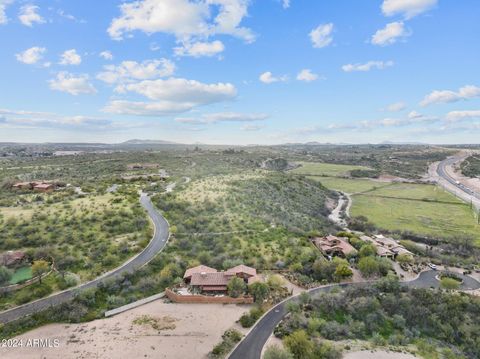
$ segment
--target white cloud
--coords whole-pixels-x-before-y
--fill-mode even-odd
[[[382,4],[382,11],[385,16],[393,16],[399,14],[403,15],[407,20],[414,17],[431,9],[437,4],[437,0],[384,0]]]
[[[319,79],[319,76],[311,71],[310,69],[304,69],[300,71],[296,78],[300,81],[310,82]]]
[[[118,83],[131,82],[135,80],[144,80],[162,77],[172,76],[175,71],[175,64],[169,60],[163,58],[156,60],[146,60],[140,63],[133,61],[123,61],[119,66],[109,65],[104,66],[104,71],[97,75],[97,79],[110,84]]]
[[[113,60],[113,56],[111,52],[107,50],[105,51],[103,51],[98,55],[102,58],[106,60]]]
[[[46,48],[40,47],[32,47],[20,53],[15,55],[17,60],[20,62],[27,64],[35,64],[43,58],[43,54],[46,52]]]
[[[282,5],[284,9],[286,9],[290,7],[290,0],[282,0]]]
[[[114,39],[118,40],[122,39],[125,33],[139,30],[149,34],[159,32],[171,33],[179,40],[184,41],[193,38],[205,38],[219,34],[226,34],[241,38],[247,42],[255,41],[255,36],[251,30],[240,26],[242,20],[248,13],[249,0],[201,0],[197,1],[183,0],[141,0],[120,5],[121,16],[112,20],[108,33]]]
[[[8,20],[6,13],[6,9],[8,5],[12,4],[14,0],[0,0],[0,25],[5,24],[9,21]]]
[[[368,62],[363,64],[359,63],[353,64],[347,64],[342,66],[342,70],[345,72],[350,72],[359,71],[364,72],[369,71],[372,69],[377,69],[382,70],[386,68],[390,67],[394,65],[394,61],[370,61]]]
[[[393,112],[398,112],[403,110],[407,107],[405,103],[403,102],[397,102],[389,105],[385,108],[386,111]]]
[[[270,71],[266,71],[268,72],[263,73],[259,76],[259,80],[264,83],[269,84],[277,82],[284,82],[288,80],[288,77],[285,75],[278,77],[273,76],[273,75]]]
[[[20,10],[19,15],[18,17],[22,24],[26,26],[32,27],[34,23],[36,23],[40,24],[45,23],[45,21],[37,12],[39,9],[39,7],[35,5],[29,4],[28,5],[22,6]]]
[[[446,116],[446,120],[451,122],[455,122],[465,120],[480,120],[480,110],[467,110],[463,111],[453,111],[449,112]]]
[[[311,31],[309,35],[314,48],[322,48],[327,46],[330,45],[333,40],[332,34],[333,30],[333,23],[329,23],[327,24],[322,24],[320,25],[316,28]]]
[[[66,92],[72,95],[87,94],[93,94],[97,92],[93,85],[89,82],[89,78],[87,74],[81,75],[74,75],[64,71],[58,73],[55,79],[49,80],[50,88],[57,91]]]
[[[232,84],[228,83],[205,84],[194,80],[190,80],[179,78],[171,78],[164,80],[162,79],[142,81],[137,83],[121,85],[116,88],[117,92],[122,93],[133,92],[142,95],[155,102],[137,102],[118,100],[110,102],[104,109],[105,112],[124,114],[152,116],[162,116],[175,113],[180,113],[188,111],[198,106],[216,103],[231,100],[235,97],[237,93],[236,89]]]
[[[420,103],[423,106],[427,106],[432,104],[457,102],[462,100],[466,100],[471,98],[480,97],[480,87],[475,86],[471,85],[466,85],[458,90],[458,93],[450,90],[436,90],[427,95]]]
[[[371,43],[375,45],[384,46],[390,45],[395,43],[400,38],[404,38],[410,35],[412,33],[406,30],[403,22],[394,22],[387,24],[385,28],[379,30],[372,36]]]
[[[188,118],[176,118],[175,121],[180,123],[189,124],[196,124],[194,125],[203,124],[209,124],[223,122],[248,122],[261,121],[266,120],[269,116],[265,114],[238,113],[238,112],[224,112],[220,113],[216,113],[204,114],[198,118],[186,117]]]
[[[65,50],[64,52],[61,56],[59,64],[63,65],[79,65],[82,61],[81,56],[77,53],[75,49]]]
[[[177,47],[174,49],[176,56],[189,56],[198,58],[203,56],[210,57],[215,55],[224,51],[225,47],[221,41],[216,40],[212,42],[197,42],[193,43],[185,42],[182,47]]]

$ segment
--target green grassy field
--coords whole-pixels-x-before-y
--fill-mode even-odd
[[[336,177],[347,176],[348,172],[356,169],[363,170],[370,170],[370,168],[362,166],[346,165],[312,162],[298,162],[301,166],[291,171],[292,173],[299,174],[306,174],[316,176],[325,176]]]
[[[385,187],[390,185],[390,183],[381,182],[365,179],[353,179],[334,177],[321,177],[311,176],[310,179],[321,182],[327,188],[336,190],[344,192],[351,194],[355,193],[368,191],[377,188]]]
[[[363,194],[354,195],[351,215],[355,217],[362,215],[366,217],[379,228],[390,230],[410,231],[422,235],[443,237],[468,236],[476,239],[480,245],[480,227],[477,223],[472,211],[468,205],[460,201],[452,195],[432,185],[406,184],[401,183],[382,188]]]
[[[10,284],[16,284],[18,283],[32,278],[32,272],[31,267],[21,267],[16,270],[13,275],[10,281]]]

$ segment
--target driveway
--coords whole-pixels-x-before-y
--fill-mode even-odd
[[[145,249],[119,267],[91,281],[41,299],[8,310],[0,313],[0,323],[7,323],[35,313],[71,300],[78,291],[96,287],[99,283],[108,279],[117,277],[123,273],[128,272],[132,272],[146,264],[154,258],[165,246],[169,237],[169,226],[166,220],[154,207],[149,197],[145,194],[141,194],[140,201],[154,224],[155,231],[151,240]]]
[[[273,332],[275,328],[287,313],[285,305],[289,302],[298,302],[300,297],[293,297],[279,304],[273,308],[262,317],[234,350],[229,357],[229,359],[260,359],[262,350],[266,342]],[[401,283],[411,288],[422,288],[439,287],[439,282],[434,278],[440,271],[428,271],[420,274],[419,277],[412,281]],[[341,283],[312,289],[306,292],[313,296],[319,293],[325,293],[330,291],[334,288],[343,288],[351,286],[362,286],[366,283]],[[462,287],[463,290],[480,288],[480,283],[471,277],[461,276],[464,280]]]

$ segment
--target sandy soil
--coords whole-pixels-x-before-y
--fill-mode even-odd
[[[361,351],[351,352],[344,354],[344,359],[416,359],[417,357],[412,354],[404,353],[393,352],[380,350],[367,350]]]
[[[171,304],[159,300],[107,319],[103,319],[81,324],[52,324],[31,331],[15,338],[22,339],[24,347],[12,349],[0,348],[0,358],[5,359],[56,358],[60,359],[81,358],[87,359],[94,358],[127,358],[131,359],[140,358],[193,359],[205,358],[209,351],[221,340],[221,335],[228,329],[233,327],[242,332],[246,331],[234,322],[245,312],[249,310],[249,306],[226,305],[216,304]],[[25,348],[28,339],[50,339],[53,347],[53,340],[57,339],[59,343],[58,348]]]

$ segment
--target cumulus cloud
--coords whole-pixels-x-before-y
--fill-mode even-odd
[[[311,82],[316,80],[319,79],[319,76],[311,71],[310,69],[302,69],[298,74],[296,78],[298,79],[296,80],[307,82]]]
[[[82,61],[81,56],[77,53],[75,49],[65,50],[61,55],[59,64],[64,65],[79,65]]]
[[[410,19],[431,9],[437,4],[438,0],[384,0],[381,7],[382,11],[385,16],[403,15],[406,19]]]
[[[113,56],[111,52],[107,50],[105,51],[103,51],[98,55],[105,60],[113,60]]]
[[[222,122],[248,122],[261,121],[266,120],[269,116],[265,114],[238,113],[238,112],[223,112],[219,113],[215,113],[205,114],[199,117],[190,117],[176,118],[175,121],[180,123],[187,124],[210,124]]]
[[[357,71],[364,72],[370,71],[372,69],[377,69],[381,70],[385,69],[394,65],[394,61],[370,61],[366,63],[347,64],[342,66],[342,70],[345,72],[353,72]]]
[[[17,60],[18,61],[27,64],[35,64],[40,61],[43,57],[43,55],[46,51],[46,48],[42,47],[37,47],[37,46],[28,49],[22,52],[15,55]]]
[[[8,18],[6,14],[6,9],[8,6],[8,5],[12,4],[14,0],[0,0],[0,25],[5,24],[8,22]]]
[[[322,24],[317,27],[311,31],[309,35],[314,48],[322,48],[330,45],[333,40],[332,34],[334,26],[332,22],[327,24]]]
[[[397,102],[389,105],[385,108],[386,111],[393,112],[398,112],[403,110],[407,107],[405,103],[403,102]]]
[[[404,38],[411,35],[411,32],[406,30],[403,22],[394,22],[387,24],[385,28],[379,30],[372,36],[371,43],[375,45],[384,46],[390,45],[396,43],[398,39]]]
[[[29,4],[28,5],[22,6],[20,9],[19,15],[18,17],[21,23],[26,26],[32,27],[34,23],[40,24],[45,23],[45,21],[38,13],[39,7],[35,5]]]
[[[480,110],[466,110],[462,111],[453,111],[449,112],[446,116],[446,120],[451,122],[455,122],[465,120],[480,120]]]
[[[141,0],[133,2],[125,3],[120,6],[121,15],[112,20],[108,32],[113,39],[121,40],[125,34],[138,30],[149,34],[158,32],[171,33],[179,40],[183,41],[195,38],[207,38],[214,35],[223,34],[235,36],[249,42],[255,41],[255,36],[251,30],[241,26],[241,22],[248,13],[248,6],[251,0],[201,0],[197,1],[185,0]]]
[[[131,82],[137,80],[144,80],[172,76],[176,68],[174,63],[167,59],[161,58],[163,59],[150,60],[146,60],[140,63],[135,61],[124,61],[119,65],[108,65],[104,66],[104,71],[99,73],[97,76],[98,79],[109,84]]]
[[[471,85],[466,85],[458,90],[457,92],[449,90],[436,90],[427,95],[420,103],[423,106],[427,106],[432,104],[447,103],[451,103],[478,97],[480,97],[480,87],[475,86]]]
[[[181,46],[174,49],[176,56],[188,56],[197,58],[200,57],[210,57],[220,53],[224,51],[225,47],[221,41],[216,40],[212,42],[198,42],[192,43],[186,42]]]
[[[54,79],[49,80],[50,89],[54,90],[68,93],[72,95],[87,94],[93,94],[97,92],[93,85],[89,81],[89,76],[85,74],[81,75],[76,75],[63,71],[58,73]]]
[[[290,0],[282,0],[282,5],[284,9],[286,9],[290,7]]]
[[[284,82],[288,80],[288,77],[285,75],[277,77],[272,74],[272,72],[268,71],[263,73],[259,76],[259,80],[264,83],[267,84],[269,84],[277,82]]]
[[[235,97],[237,93],[236,89],[232,84],[228,83],[205,84],[194,80],[190,80],[179,78],[170,78],[168,79],[147,80],[135,83],[119,85],[116,90],[120,93],[125,93],[132,92],[144,96],[154,102],[136,102],[120,100],[111,101],[104,109],[105,112],[121,114],[152,116],[161,116],[188,111],[198,106],[206,105],[231,100]]]

